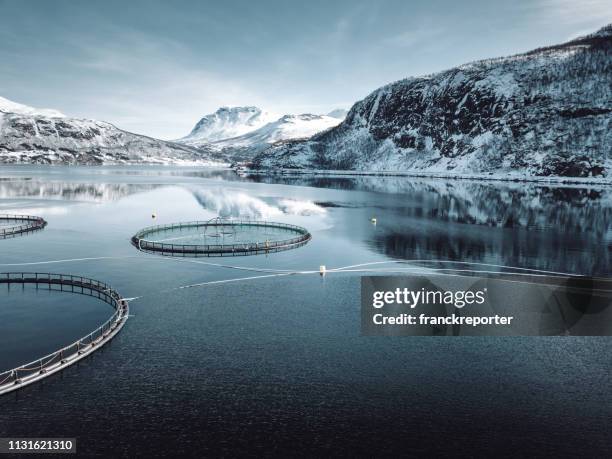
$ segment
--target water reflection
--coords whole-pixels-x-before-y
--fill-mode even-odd
[[[365,258],[375,252],[391,258],[408,259],[437,259],[493,263],[575,273],[605,275],[612,271],[612,188],[601,186],[584,187],[530,183],[488,182],[400,177],[238,176],[231,171],[170,168],[159,169],[143,168],[116,169],[110,168],[56,169],[27,177],[0,180],[0,198],[27,198],[72,201],[99,202],[116,201],[139,192],[138,205],[149,210],[152,202],[157,207],[168,205],[162,215],[178,215],[178,205],[190,210],[179,217],[187,220],[203,218],[189,203],[187,196],[191,196],[208,218],[218,215],[285,220],[310,228],[332,227],[334,240],[315,237],[314,247],[324,254],[333,252],[338,242],[355,244],[371,253],[358,255]],[[160,187],[169,187],[160,193],[144,193]],[[278,187],[277,183],[301,186]],[[374,216],[377,220],[376,227],[369,222]],[[185,196],[175,190],[188,191]]]
[[[22,198],[94,202],[101,202],[114,201],[136,193],[151,190],[160,186],[154,184],[94,183],[79,183],[59,181],[46,181],[29,178],[9,179],[0,180],[0,199]]]
[[[612,209],[609,192],[580,189],[557,189],[533,186],[513,187],[496,187],[489,185],[475,185],[463,186],[440,184],[436,187],[430,186],[414,187],[414,192],[406,197],[406,205],[397,207],[382,222],[370,241],[371,246],[392,258],[441,259],[477,262],[492,262],[505,265],[588,274],[606,274],[610,272],[612,247]]]
[[[231,190],[219,187],[214,189],[193,189],[193,195],[197,202],[205,209],[213,212],[224,218],[245,218],[269,220],[282,215],[300,215],[305,216],[326,214],[325,207],[311,201],[279,198],[270,198],[264,199],[252,196],[243,191]]]
[[[612,189],[608,187],[590,188],[571,186],[556,186],[527,183],[453,181],[441,179],[418,179],[407,177],[282,177],[249,176],[253,181],[264,183],[279,183],[345,190],[371,191],[402,195],[402,200],[396,204],[399,213],[406,217],[425,218],[448,222],[509,228],[528,228],[539,229],[553,227],[560,228],[569,233],[595,232],[598,237],[610,237],[612,221]],[[331,207],[341,203],[329,203]]]
[[[612,189],[608,187],[553,186],[533,183],[485,182],[420,179],[404,177],[272,177],[252,176],[256,182],[279,182],[333,189],[371,192],[364,198],[362,193],[348,193],[344,202],[327,201],[326,207],[355,207],[351,197],[359,198],[361,206],[370,208],[371,215],[377,217],[377,228],[366,237],[366,244],[371,248],[389,257],[403,259],[435,259],[493,263],[587,274],[605,275],[611,272],[612,256]]]
[[[528,234],[478,234],[433,232],[408,230],[402,231],[379,232],[369,243],[371,247],[389,257],[400,259],[418,259],[445,260],[494,263],[499,265],[529,268],[589,275],[610,275],[612,261],[610,245],[601,246],[595,238],[574,239],[553,234],[546,234],[533,237]]]

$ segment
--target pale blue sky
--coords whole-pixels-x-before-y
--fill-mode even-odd
[[[0,96],[33,106],[59,109],[70,116],[102,119],[128,130],[166,139],[180,137],[188,133],[199,118],[222,105],[255,105],[280,113],[324,113],[338,107],[347,108],[381,85],[406,77],[430,73],[477,59],[517,53],[541,46],[562,42],[612,22],[612,0],[538,0],[488,1],[484,0],[410,1],[230,1],[132,1],[0,0]]]

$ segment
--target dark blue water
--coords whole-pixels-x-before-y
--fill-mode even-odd
[[[230,173],[168,168],[2,168],[0,184],[0,212],[24,212],[42,215],[50,222],[45,230],[25,237],[0,241],[0,271],[44,271],[84,275],[108,282],[126,297],[142,297],[130,303],[132,316],[123,330],[107,347],[62,374],[0,399],[0,436],[78,437],[78,451],[86,456],[241,455],[395,455],[481,453],[509,456],[519,452],[533,456],[610,455],[612,341],[608,338],[369,338],[360,336],[359,273],[267,277],[178,289],[190,284],[267,275],[259,273],[141,254],[129,244],[130,236],[145,225],[211,218],[220,213],[240,213],[306,226],[314,239],[300,249],[263,256],[197,260],[243,267],[303,271],[396,259],[455,259],[599,275],[610,275],[612,201],[609,190],[526,185],[386,179],[353,180],[333,179],[277,184],[235,179]],[[63,335],[67,343],[94,328],[112,312],[107,304],[79,295],[0,289],[0,371],[54,350]],[[88,258],[112,258],[23,266],[6,264]],[[43,335],[35,331],[47,328],[55,330]]]

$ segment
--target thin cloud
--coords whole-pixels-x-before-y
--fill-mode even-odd
[[[570,26],[581,26],[583,31],[593,32],[593,28],[612,22],[612,8],[610,0],[583,0],[579,1],[571,0],[539,0],[526,8],[529,13],[533,14],[533,18],[534,22],[550,24]],[[578,29],[577,33],[582,32]]]
[[[412,28],[392,36],[388,37],[383,40],[383,44],[404,48],[408,48],[422,45],[427,42],[441,36],[444,32],[443,28],[429,27],[421,27],[417,28]]]

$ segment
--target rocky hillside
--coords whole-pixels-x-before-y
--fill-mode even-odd
[[[41,110],[15,103],[2,98],[0,102],[0,163],[71,164],[161,163],[184,164],[188,163],[209,164],[219,164],[218,160],[213,153],[207,150],[155,139],[123,131],[108,123],[98,121],[67,118],[57,111],[46,109]]]
[[[341,124],[306,141],[293,141],[277,143],[257,156],[250,166],[261,169],[276,168],[359,170],[418,171],[540,176],[612,176],[612,135],[610,129],[612,114],[612,26],[608,25],[596,33],[562,44],[510,57],[480,61],[432,75],[399,81],[381,88],[355,104]]]

